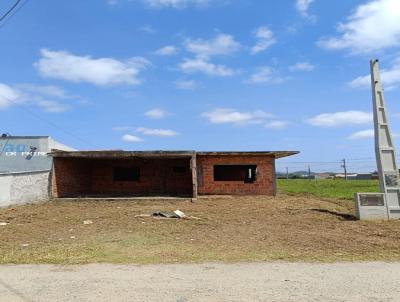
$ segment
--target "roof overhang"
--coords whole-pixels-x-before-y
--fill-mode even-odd
[[[138,158],[189,158],[196,155],[203,156],[270,156],[277,159],[298,154],[300,151],[245,151],[241,152],[231,151],[211,151],[207,152],[185,151],[129,151],[115,150],[93,151],[68,151],[54,150],[48,154],[56,158],[81,158],[104,159]]]
[[[188,158],[192,157],[196,154],[195,151],[128,151],[116,150],[94,151],[68,151],[54,150],[48,154],[56,158],[80,158],[103,159],[110,159],[133,158]]]
[[[224,151],[212,151],[208,152],[197,152],[197,155],[204,156],[271,156],[275,158],[281,158],[290,156],[295,155],[301,153],[298,151],[247,151],[249,152],[243,151],[239,152],[231,151],[224,152]]]

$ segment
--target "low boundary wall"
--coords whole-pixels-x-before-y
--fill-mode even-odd
[[[0,174],[0,207],[45,201],[49,200],[49,183],[50,171],[35,171],[31,172],[23,172]]]

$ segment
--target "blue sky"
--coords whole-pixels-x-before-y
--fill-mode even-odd
[[[396,0],[355,1],[287,0],[119,0],[56,1],[28,1],[13,17],[0,24],[0,107],[1,131],[16,135],[49,135],[63,143],[79,149],[115,149],[138,150],[166,149],[213,150],[297,150],[302,152],[296,157],[280,160],[278,171],[289,165],[291,170],[305,169],[310,161],[314,171],[340,171],[340,159],[348,158],[350,170],[367,171],[374,169],[371,105],[371,94],[369,84],[369,59],[375,57],[380,59],[392,132],[400,134],[400,111],[397,104],[400,99],[400,2]],[[0,14],[6,11],[14,2],[9,0],[0,2]]]

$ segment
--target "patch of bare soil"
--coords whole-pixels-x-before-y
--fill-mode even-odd
[[[376,260],[400,260],[400,221],[365,222],[354,220],[352,203],[347,201],[326,200],[310,197],[280,195],[276,197],[259,196],[255,197],[214,197],[201,198],[198,202],[161,200],[157,201],[57,201],[43,204],[19,206],[0,209],[0,222],[9,223],[0,227],[0,263],[79,263],[100,262],[123,263],[159,263],[221,261],[265,261],[278,260],[301,261]],[[172,211],[179,209],[188,215],[202,218],[198,220],[139,218],[134,216],[159,211]]]

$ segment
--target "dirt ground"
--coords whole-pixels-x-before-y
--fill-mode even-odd
[[[187,263],[211,261],[271,261],[275,260],[296,261],[319,261],[374,260],[395,261],[400,260],[400,221],[382,222],[354,221],[352,201],[323,200],[318,198],[282,195],[275,197],[217,197],[201,198],[198,202],[162,200],[156,201],[57,201],[50,203],[20,206],[0,209],[0,222],[9,223],[0,227],[0,263],[91,263],[95,262],[148,264],[153,263]],[[188,220],[140,218],[134,216],[158,211],[170,211],[179,209],[187,214],[199,217],[202,220]],[[91,220],[93,224],[84,224],[84,220]]]

